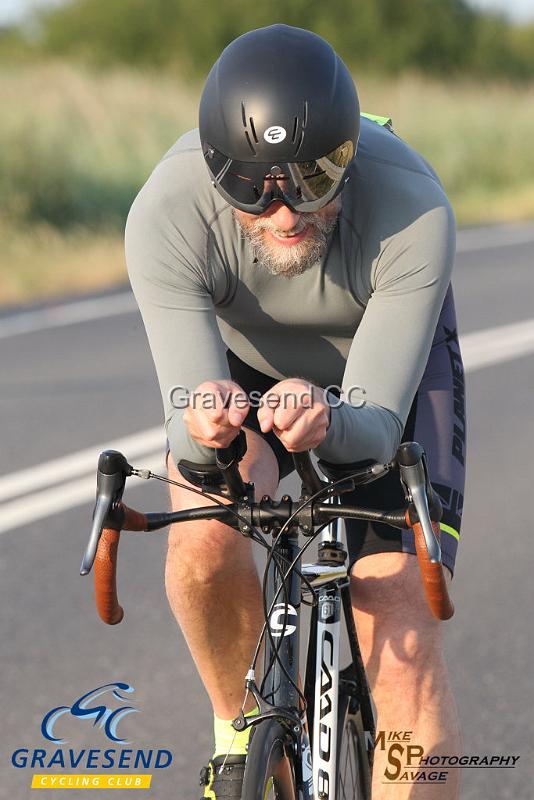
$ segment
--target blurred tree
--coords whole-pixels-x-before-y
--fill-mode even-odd
[[[534,77],[534,28],[516,28],[500,16],[476,11],[464,0],[329,0],[329,4],[319,0],[271,0],[267,3],[252,3],[248,0],[196,0],[72,0],[64,5],[40,14],[41,47],[47,52],[78,57],[102,67],[119,62],[146,68],[175,67],[190,77],[204,76],[225,46],[242,32],[279,21],[311,29],[328,39],[352,68],[363,67],[372,71],[395,73],[405,69],[448,75],[468,71],[519,78]]]
[[[522,26],[515,26],[510,28],[509,33],[510,48],[517,60],[517,71],[525,78],[534,76],[534,24]]]

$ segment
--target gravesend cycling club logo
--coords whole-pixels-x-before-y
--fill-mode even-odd
[[[92,720],[94,726],[99,726],[110,740],[119,743],[127,743],[125,739],[118,736],[118,724],[125,716],[140,711],[132,706],[121,707],[114,710],[101,702],[96,705],[92,705],[95,700],[110,692],[113,697],[122,702],[127,700],[120,692],[130,693],[134,692],[134,688],[126,683],[112,683],[97,688],[83,695],[70,706],[61,706],[52,709],[45,715],[41,724],[41,731],[43,736],[50,741],[63,744],[67,741],[55,736],[55,727],[58,720],[66,715],[70,715],[81,720]]]
[[[125,746],[131,744],[127,737],[128,727],[127,718],[141,711],[131,699],[135,688],[126,682],[116,682],[101,685],[82,694],[69,704],[55,706],[45,713],[40,724],[40,733],[51,746],[34,748],[20,747],[14,750],[11,757],[12,766],[18,769],[53,771],[33,774],[31,788],[151,788],[152,775],[134,770],[165,769],[171,765],[173,758],[171,750],[160,748],[131,748]],[[98,731],[97,736],[108,746],[84,748],[64,747],[68,742],[67,736],[92,730]],[[125,774],[110,774],[112,769],[127,770]],[[69,774],[63,771],[68,769],[82,771]]]

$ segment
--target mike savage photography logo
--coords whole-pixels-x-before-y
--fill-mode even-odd
[[[45,747],[32,748],[20,746],[11,753],[11,765],[18,770],[44,770],[32,775],[31,788],[151,788],[152,774],[136,770],[156,770],[167,769],[172,764],[173,756],[169,749],[126,747],[132,743],[127,737],[127,720],[132,714],[141,712],[129,698],[136,689],[126,682],[116,682],[103,685],[84,693],[68,705],[55,706],[44,714],[40,726],[40,732],[46,743]],[[73,724],[96,729],[95,738],[100,739],[99,746],[87,748],[67,747],[69,740],[63,737],[65,731],[73,732]],[[122,774],[110,772],[121,769]],[[65,770],[78,770],[73,773]]]
[[[383,731],[378,731],[373,744],[375,749],[384,751],[386,756],[386,766],[381,780],[382,784],[410,785],[419,784],[446,784],[452,770],[473,769],[515,769],[521,756],[507,753],[477,755],[473,754],[448,754],[428,753],[416,738],[413,731],[404,730],[398,731]]]

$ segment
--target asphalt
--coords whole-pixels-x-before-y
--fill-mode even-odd
[[[41,718],[53,707],[70,704],[84,692],[110,682],[125,681],[136,688],[130,700],[140,711],[120,724],[135,748],[163,748],[173,752],[173,764],[169,769],[154,770],[153,789],[135,796],[172,800],[200,796],[196,777],[211,748],[211,711],[188,651],[168,609],[163,586],[165,534],[132,538],[122,543],[119,581],[126,614],[123,624],[109,629],[96,618],[90,579],[78,576],[81,553],[90,527],[91,505],[87,503],[5,532],[0,536],[1,680],[0,798],[23,800],[41,795],[29,787],[34,770],[12,767],[11,755],[17,748],[54,748],[40,733]],[[532,684],[533,643],[532,626],[534,562],[532,532],[534,354],[530,354],[474,371],[467,378],[469,433],[468,476],[462,538],[453,587],[456,615],[445,627],[447,661],[461,717],[465,754],[521,756],[514,770],[464,769],[462,797],[466,800],[531,800],[534,775],[534,690]],[[0,416],[2,423],[2,475],[41,464],[51,459],[159,425],[161,416],[160,398],[142,323],[137,313],[129,313],[11,337],[1,341]],[[460,335],[532,318],[534,306],[534,226],[462,231],[454,281]],[[70,718],[57,724],[71,748],[104,748],[112,745],[90,723]],[[166,508],[166,492],[159,484],[133,489],[130,503],[147,511]],[[2,319],[28,310],[0,312]],[[123,791],[116,789],[112,796],[120,800]]]

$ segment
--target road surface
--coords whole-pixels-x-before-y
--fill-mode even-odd
[[[124,288],[108,295],[0,312],[2,455],[0,482],[0,585],[2,608],[2,733],[0,749],[0,798],[22,800],[42,794],[30,788],[32,774],[48,770],[12,767],[11,756],[16,749],[45,749],[51,754],[59,746],[43,738],[39,727],[47,710],[71,703],[86,691],[119,680],[136,687],[129,700],[139,711],[120,723],[133,748],[172,750],[173,766],[154,771],[153,788],[135,796],[169,800],[198,797],[197,774],[211,752],[211,711],[188,652],[168,608],[163,587],[165,534],[123,540],[119,580],[126,616],[120,627],[108,628],[96,618],[90,578],[80,579],[78,567],[90,524],[96,457],[102,447],[118,444],[137,466],[160,465],[162,443],[160,398],[142,323],[130,295]],[[457,614],[446,626],[446,652],[462,721],[465,754],[521,756],[514,769],[464,769],[462,797],[466,800],[531,800],[534,777],[533,600],[533,527],[529,509],[534,489],[533,449],[534,441],[534,224],[473,229],[460,232],[454,283],[460,331],[468,374],[469,464],[462,538],[453,588]],[[68,716],[57,722],[57,733],[75,750],[113,746],[92,723]],[[130,504],[149,510],[167,506],[163,485],[138,483],[127,491]]]

